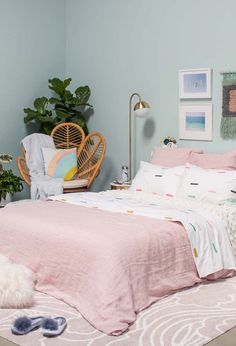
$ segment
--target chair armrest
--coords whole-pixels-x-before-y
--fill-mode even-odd
[[[20,156],[16,158],[17,165],[21,175],[23,179],[29,187],[31,184],[30,176],[29,172],[28,167],[27,167],[25,158],[22,156]]]
[[[95,178],[98,174],[103,160],[105,155],[106,147],[105,139],[100,133],[96,132],[91,132],[85,139],[78,151],[78,178],[84,178],[88,180],[88,187],[91,185]]]

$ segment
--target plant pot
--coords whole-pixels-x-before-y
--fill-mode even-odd
[[[11,202],[12,201],[12,197],[9,193],[7,194],[5,199],[1,199],[0,202],[0,207],[4,207],[6,204]]]

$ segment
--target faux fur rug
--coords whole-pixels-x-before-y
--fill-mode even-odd
[[[35,274],[28,268],[21,264],[14,263],[10,261],[7,257],[0,255],[0,308],[20,308],[32,306],[34,302],[34,288]]]
[[[139,314],[137,320],[127,333],[117,337],[108,336],[96,330],[74,309],[56,299],[40,293],[36,293],[36,304],[33,308],[20,310],[8,309],[9,310],[0,309],[0,334],[1,336],[14,342],[18,345],[27,346],[64,346],[68,345],[85,346],[184,346],[197,346],[204,345],[219,335],[230,329],[236,325],[236,277],[229,279],[198,286],[178,292],[154,304],[150,307]],[[39,331],[35,331],[25,336],[15,336],[11,334],[10,328],[13,320],[21,315],[38,316],[36,315],[54,316],[63,316],[67,318],[68,326],[66,330],[61,336],[52,339],[48,339],[42,336]]]

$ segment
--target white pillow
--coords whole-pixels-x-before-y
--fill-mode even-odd
[[[139,191],[156,193],[160,195],[176,196],[177,191],[181,182],[181,178],[184,172],[185,166],[170,167],[164,167],[141,161],[140,168],[132,182],[131,191]]]
[[[204,169],[193,165],[187,164],[186,167],[185,172],[183,176],[181,185],[178,192],[178,196],[181,197],[199,200],[217,203],[225,201],[229,199],[236,199],[236,171],[231,171],[220,169]]]

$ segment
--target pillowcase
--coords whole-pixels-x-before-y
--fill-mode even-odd
[[[48,148],[42,147],[42,151],[44,162],[45,174],[52,177],[57,178],[63,178],[65,181],[72,180],[75,176],[77,172],[77,161],[76,148],[66,149],[60,149]]]
[[[185,167],[182,166],[171,168],[150,164],[151,163],[141,161],[140,168],[138,172],[133,180],[131,188],[132,191],[139,191],[156,193],[160,195],[175,196],[178,188],[180,184],[182,175],[183,175]]]
[[[192,152],[189,159],[189,163],[206,169],[222,169],[229,170],[236,169],[236,151],[231,151],[231,152],[223,154],[200,154]]]
[[[199,149],[187,148],[165,148],[155,147],[152,152],[151,157],[151,163],[154,164],[163,166],[168,167],[172,167],[184,165],[189,161],[189,159],[191,152],[200,153],[204,152],[203,151]]]
[[[181,185],[178,192],[178,196],[181,197],[193,199],[215,203],[223,202],[229,199],[236,199],[236,171],[230,171],[218,169],[203,169],[199,167],[191,165],[186,165],[185,172],[183,176]]]

